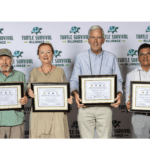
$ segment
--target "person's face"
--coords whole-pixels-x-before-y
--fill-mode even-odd
[[[53,55],[51,47],[47,45],[43,45],[45,46],[41,46],[39,49],[39,59],[40,59],[42,63],[51,63],[51,62]]]
[[[0,70],[3,71],[9,71],[9,70],[11,66],[11,58],[8,56],[0,56]]]
[[[140,51],[138,58],[139,62],[140,62],[141,66],[146,67],[150,66],[150,48],[142,48]]]
[[[92,30],[90,34],[90,37],[88,39],[88,43],[90,44],[91,48],[92,51],[97,52],[95,51],[101,50],[101,47],[105,40],[102,36],[102,30],[98,29],[94,30]]]

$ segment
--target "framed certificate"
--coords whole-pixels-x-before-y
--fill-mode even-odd
[[[130,96],[131,106],[130,111],[134,111],[149,112],[150,110],[150,82],[144,81],[146,82],[141,81],[143,82],[139,81],[131,81],[130,84]]]
[[[0,82],[0,111],[5,110],[20,110],[24,108],[24,106],[19,102],[22,96],[23,98],[24,94],[24,83],[22,82]]]
[[[117,75],[80,75],[79,78],[79,93],[81,100],[82,98],[82,103],[85,105],[92,105],[105,104],[110,104],[115,102],[115,100],[114,100],[117,94]]]
[[[31,83],[31,89],[33,90],[35,97],[33,99],[33,112],[69,112],[70,110],[70,106],[67,101],[67,100],[70,96],[70,83],[53,83],[55,82],[50,83],[46,82],[47,83]]]

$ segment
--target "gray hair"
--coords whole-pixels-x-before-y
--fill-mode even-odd
[[[103,39],[105,35],[104,36],[104,31],[100,26],[96,25],[95,25],[91,27],[88,32],[88,39],[90,36],[90,34],[92,30],[94,30],[98,29],[102,31],[102,35]]]

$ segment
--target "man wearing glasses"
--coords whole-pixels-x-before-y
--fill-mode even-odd
[[[130,99],[130,81],[150,81],[150,44],[147,44],[145,43],[141,45],[140,46],[138,50],[138,59],[141,65],[141,66],[128,73],[126,79],[126,105],[128,110],[128,112],[131,106]],[[136,112],[132,114],[132,121],[133,129],[134,133],[137,138],[149,138],[150,126],[150,113],[144,113]]]

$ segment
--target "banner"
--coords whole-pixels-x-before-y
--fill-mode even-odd
[[[45,42],[53,44],[54,50],[53,65],[58,66],[63,68],[66,76],[67,81],[70,81],[75,59],[77,54],[90,48],[90,46],[88,43],[88,31],[90,27],[94,25],[98,25],[102,27],[104,31],[105,35],[105,42],[102,46],[103,49],[112,53],[117,57],[123,79],[123,89],[124,89],[126,77],[127,73],[138,67],[140,64],[138,61],[138,47],[143,43],[150,43],[150,22],[0,22],[0,48],[7,48],[11,50],[13,55],[14,63],[13,65],[15,69],[24,73],[25,73],[27,82],[28,82],[30,73],[32,69],[41,66],[41,63],[38,57],[37,52],[38,45]],[[132,113],[128,113],[126,110],[125,95],[123,94],[121,105],[117,108],[113,108],[113,127],[112,138],[133,138],[132,132],[131,117]],[[78,111],[75,100],[73,104],[72,111],[68,115],[68,119],[70,131],[70,138],[80,138],[80,135],[78,127],[77,116]],[[25,130],[24,137],[28,138],[29,134],[29,119],[31,107],[30,99],[28,103],[25,107]]]

